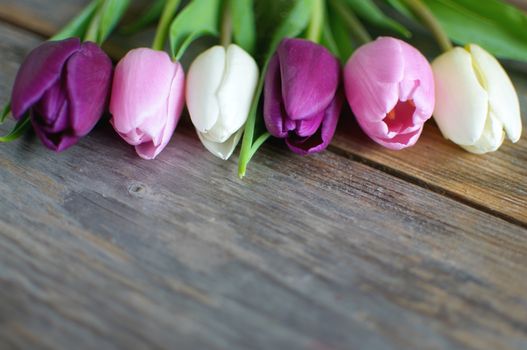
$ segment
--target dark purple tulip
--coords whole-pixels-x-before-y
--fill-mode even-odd
[[[288,146],[293,152],[304,155],[319,152],[326,149],[334,136],[343,101],[343,95],[339,89],[340,79],[340,66],[338,60],[324,47],[309,41],[301,39],[284,39],[279,46],[276,53],[271,59],[265,81],[264,102],[264,118],[267,129],[274,137],[285,138]]]
[[[80,137],[84,136],[91,131],[100,118],[105,108],[111,84],[112,72],[112,63],[108,56],[95,44],[90,42],[81,43],[76,37],[60,41],[52,41],[44,43],[32,51],[25,60],[19,70],[15,82],[12,94],[12,112],[15,119],[19,120],[29,111],[32,123],[37,134],[45,146],[52,150],[60,152],[77,143]]]

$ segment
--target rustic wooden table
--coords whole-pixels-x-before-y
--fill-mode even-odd
[[[103,123],[77,146],[59,156],[47,151],[31,136],[0,148],[0,349],[376,349],[527,349],[527,135],[516,145],[506,144],[501,151],[484,157],[469,155],[443,139],[432,122],[426,129],[419,145],[403,152],[389,152],[366,140],[353,123],[344,120],[329,152],[304,158],[289,153],[279,141],[266,145],[256,157],[245,180],[236,179],[236,157],[225,163],[205,152],[188,124],[179,128],[170,146],[157,161],[142,161]],[[24,56],[76,13],[86,0],[0,0],[0,104],[7,100],[16,71]],[[511,70],[526,112],[527,82],[524,65]],[[109,49],[116,54],[129,44],[115,38]],[[3,133],[12,126],[10,122],[0,128]]]

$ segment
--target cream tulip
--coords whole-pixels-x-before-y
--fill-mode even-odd
[[[225,160],[231,156],[243,133],[243,129],[249,113],[258,81],[259,70],[255,61],[250,55],[237,45],[231,44],[226,48],[219,46],[214,46],[197,57],[189,69],[186,90],[186,97],[187,105],[191,119],[204,146],[216,156]]]
[[[436,104],[434,114],[434,118],[444,136],[468,151],[477,154],[482,154],[495,151],[502,145],[506,135],[514,143],[520,139],[522,132],[522,125],[518,95],[508,75],[498,61],[489,53],[477,45],[471,44],[464,48],[458,47],[438,57],[432,64],[436,88]]]

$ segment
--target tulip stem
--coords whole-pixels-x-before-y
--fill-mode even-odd
[[[322,37],[324,25],[325,15],[324,17],[325,0],[315,0],[312,13],[311,18],[309,25],[307,29],[306,38],[311,41],[315,43],[319,43]]]
[[[31,126],[29,114],[28,112],[22,119],[18,121],[14,127],[8,135],[0,137],[0,143],[8,143],[16,140],[25,134],[25,133]]]
[[[157,28],[156,35],[153,42],[152,49],[161,51],[164,50],[165,44],[169,31],[171,23],[175,15],[180,4],[180,0],[167,0],[164,7],[160,21]]]
[[[331,0],[331,4],[336,11],[334,12],[338,13],[347,25],[350,30],[355,38],[364,44],[368,43],[372,41],[372,37],[360,21],[357,16],[352,12],[348,6],[346,6],[342,0]]]
[[[453,45],[448,35],[440,23],[430,9],[420,0],[404,0],[407,5],[412,11],[422,22],[425,25],[429,28],[442,50],[449,51],[453,49]]]
[[[99,36],[101,19],[102,13],[101,15],[101,10],[104,4],[104,0],[100,0],[97,5],[97,8],[95,13],[91,20],[91,21],[85,35],[84,40],[85,41],[90,41],[96,43],[100,45],[99,40]]]
[[[254,143],[251,148],[251,152],[250,150],[248,161],[250,161],[256,153],[261,146],[271,137],[271,134],[268,132],[266,132],[260,136]]]
[[[223,6],[223,11],[221,29],[221,45],[227,48],[232,42],[233,25],[232,20],[231,4],[231,0],[225,0]],[[240,0],[235,0],[238,1]]]

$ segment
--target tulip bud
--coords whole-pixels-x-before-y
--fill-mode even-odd
[[[81,43],[76,37],[60,41],[53,41],[45,42],[30,53],[21,66],[16,77],[12,93],[12,112],[15,119],[20,120],[28,111],[36,133],[46,147],[57,152],[61,152],[77,143],[79,139],[89,133],[100,119],[105,108],[111,83],[112,69],[112,63],[108,56],[95,44],[90,42]]]
[[[213,47],[199,55],[192,64],[189,70],[186,91],[187,106],[191,119],[204,146],[214,155],[225,160],[231,156],[242,135],[244,126],[247,120],[258,81],[259,70],[257,64],[251,56],[237,45],[231,44],[226,48],[219,46]]]
[[[154,159],[166,146],[170,140],[179,121],[184,102],[184,72],[180,63],[172,61],[167,53],[146,48],[140,48],[130,51],[118,64],[115,71],[112,95],[110,105],[110,111],[113,117],[111,121],[114,128],[127,143],[134,146],[138,155],[145,159]]]
[[[470,152],[480,154],[496,151],[502,144],[506,133],[511,142],[516,142],[520,139],[522,131],[522,124],[518,96],[510,79],[500,64],[493,56],[477,45],[472,44],[464,48],[457,47],[437,58],[432,64],[436,86],[436,106],[434,114],[435,120],[444,136]]]
[[[416,49],[403,41],[388,37],[382,37],[359,48],[349,60],[345,68],[344,79],[347,98],[353,112],[360,126],[369,137],[381,145],[390,149],[397,150],[412,146],[416,143],[422,132],[424,124],[432,115],[434,108],[434,84],[433,75],[430,65],[424,56]]]
[[[276,53],[271,59],[265,81],[264,100],[264,118],[267,129],[273,136],[286,139],[286,143],[293,152],[304,155],[319,152],[327,148],[334,135],[341,110],[343,98],[339,90],[340,74],[340,66],[338,60],[324,47],[303,39],[284,39],[279,46]]]

